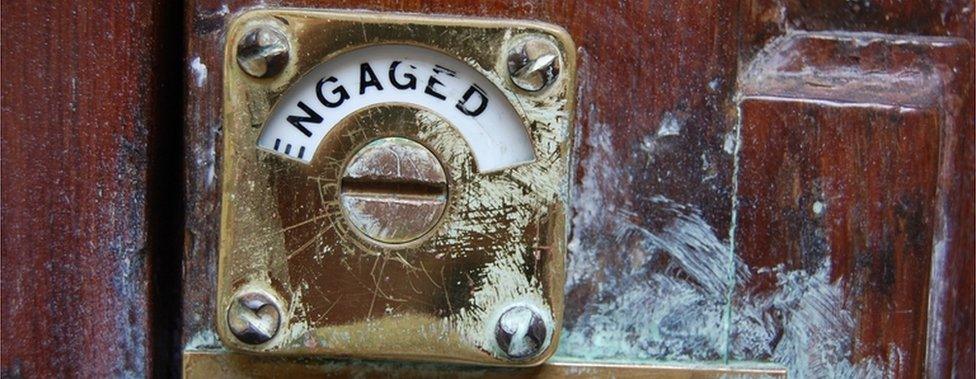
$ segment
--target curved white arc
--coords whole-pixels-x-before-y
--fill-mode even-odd
[[[473,152],[479,171],[491,172],[529,162],[535,159],[533,145],[520,117],[508,100],[494,84],[467,64],[444,54],[425,48],[407,45],[377,45],[347,52],[317,66],[284,94],[266,122],[257,143],[260,148],[306,163],[311,161],[321,141],[341,120],[359,110],[380,104],[395,103],[412,104],[442,116],[460,132]]]

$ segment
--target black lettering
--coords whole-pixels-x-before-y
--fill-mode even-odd
[[[365,94],[366,88],[371,86],[375,87],[379,90],[383,91],[383,88],[375,74],[368,63],[362,63],[360,73],[360,86],[359,93],[360,95]]]
[[[307,116],[300,116],[292,115],[287,117],[286,120],[300,131],[307,137],[311,137],[312,132],[301,123],[305,122],[318,124],[324,121],[322,117],[301,101],[296,105],[305,112]],[[280,141],[276,141],[275,151],[276,149],[277,151]]]
[[[437,74],[441,74],[443,73],[449,75],[447,76],[456,77],[456,73],[455,71],[440,65],[436,65],[433,69],[433,71]]]
[[[446,96],[442,94],[437,92],[434,88],[435,85],[442,85],[444,84],[433,76],[430,76],[426,87],[424,91],[425,93],[441,100],[446,100]]]
[[[334,76],[319,81],[316,90],[316,95],[319,101],[325,106],[331,108],[335,108],[341,105],[346,100],[350,98],[350,96],[343,86],[336,87],[331,93],[339,95],[339,99],[334,102],[332,102],[326,99],[322,91],[325,83],[334,83],[338,81]]]
[[[396,79],[396,68],[403,62],[399,61],[393,61],[389,69],[389,79],[392,85],[396,88],[401,90],[412,89],[416,89],[416,85],[417,79],[413,74],[408,73],[404,73],[403,76],[408,79],[407,83],[403,84],[399,83]]]
[[[461,100],[458,101],[456,108],[466,115],[476,117],[482,113],[486,108],[488,104],[488,100],[486,94],[481,88],[474,84],[472,84],[464,94]],[[480,102],[474,110],[470,110],[466,105],[474,94],[477,94],[480,98]]]

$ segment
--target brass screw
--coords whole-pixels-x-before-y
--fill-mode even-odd
[[[544,343],[550,332],[549,328],[543,318],[532,308],[522,305],[515,305],[504,311],[497,322],[495,334],[496,343],[502,352],[510,358],[517,359],[523,359],[535,356],[542,352]]]
[[[237,61],[241,69],[249,75],[258,78],[266,78],[276,75],[282,71],[289,59],[289,44],[287,38],[282,32],[267,26],[258,26],[247,32],[237,45]]]
[[[522,90],[533,92],[541,90],[554,82],[560,71],[560,52],[554,43],[546,39],[533,37],[520,42],[513,46],[509,51],[507,62],[508,73],[513,83]]]
[[[383,243],[396,244],[408,242],[420,237],[436,225],[447,203],[447,189],[446,176],[440,162],[432,152],[422,145],[409,139],[398,137],[388,137],[371,142],[356,153],[346,166],[340,185],[340,201],[347,219],[358,230],[370,238]]]
[[[230,305],[227,318],[230,331],[242,342],[254,345],[264,343],[272,339],[277,333],[280,326],[281,315],[279,306],[271,296],[261,292],[246,292],[237,296]]]

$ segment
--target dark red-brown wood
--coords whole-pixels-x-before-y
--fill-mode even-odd
[[[570,358],[651,361],[756,360],[789,365],[793,374],[848,373],[973,377],[974,360],[973,91],[973,4],[972,0],[846,1],[745,0],[604,2],[596,1],[336,0],[275,2],[203,0],[179,4],[73,2],[61,4],[9,1],[0,6],[2,29],[2,196],[2,375],[7,376],[113,376],[167,374],[181,348],[221,347],[213,332],[218,220],[224,27],[234,15],[249,8],[288,6],[542,20],[566,27],[578,45],[579,69],[573,232],[568,260],[567,309],[559,355]],[[789,297],[796,288],[828,291],[817,299],[833,298],[848,338],[801,339],[803,297]],[[783,44],[805,33],[884,33],[879,44],[814,43],[794,50],[801,55],[789,66],[775,66],[766,58]],[[866,87],[839,85],[835,74],[802,71],[820,67],[889,76]],[[769,80],[748,73],[792,72],[805,74]],[[947,49],[925,36],[956,37]],[[185,150],[177,138],[183,116]],[[810,319],[820,329],[838,325]],[[185,210],[186,233],[178,229]]]
[[[736,254],[753,270],[753,277],[742,283],[735,297],[733,347],[757,347],[749,342],[756,330],[772,330],[767,351],[741,351],[734,358],[747,359],[781,357],[799,365],[816,353],[802,353],[788,359],[778,348],[807,349],[845,356],[859,376],[881,374],[887,366],[900,377],[921,376],[924,365],[926,323],[938,173],[939,129],[935,112],[913,111],[903,114],[890,109],[867,110],[780,101],[749,100],[743,104],[743,146],[742,150]],[[879,372],[863,368],[869,359],[878,359]],[[834,374],[830,371],[813,371],[817,374]]]
[[[162,238],[173,238],[172,220],[179,218],[178,188],[172,184],[180,179],[172,164],[179,155],[179,75],[174,60],[180,53],[175,26],[180,17],[163,3],[4,1],[0,7],[2,25],[2,192],[0,196],[2,271],[2,377],[123,377],[148,375],[156,364],[164,374],[175,349],[170,341],[177,325],[164,319],[177,317],[172,305],[178,297],[178,251],[170,251]]]
[[[864,1],[826,0],[814,1],[784,0],[785,16],[789,25],[795,29],[811,31],[847,31],[913,35],[948,36],[961,37],[972,41],[974,32],[973,23],[973,2],[969,0],[886,0]]]
[[[971,257],[973,247],[949,232],[973,222],[947,214],[967,209],[955,191],[972,191],[971,172],[954,162],[974,121],[958,106],[972,97],[971,46],[965,39],[828,32],[793,33],[768,45],[742,78],[741,128],[742,144],[739,153],[735,252],[748,276],[738,282],[733,302],[732,358],[745,360],[770,359],[796,367],[808,366],[808,376],[943,376],[961,368],[967,357],[944,347],[962,341],[951,329],[968,324],[964,299],[972,294],[954,284],[967,271],[950,263]]]
[[[945,76],[945,69],[972,70],[958,52],[972,53],[972,3],[956,1],[863,2],[758,0],[689,2],[497,1],[440,1],[293,1],[262,5],[534,19],[565,26],[578,45],[579,71],[573,229],[568,260],[566,318],[558,355],[572,358],[647,361],[757,360],[789,365],[793,374],[813,376],[823,372],[937,376],[972,373],[972,346],[972,253],[972,203],[972,152],[972,124],[950,124],[947,120],[972,120],[972,76]],[[235,15],[257,4],[247,1],[202,0],[188,3],[186,26],[188,44],[187,189],[189,210],[185,258],[184,341],[192,348],[220,347],[212,332],[218,219],[221,70],[225,26]],[[892,58],[881,43],[858,55],[829,44],[809,45],[791,69],[800,71],[807,66],[854,65],[863,57],[865,72],[910,68],[923,71],[923,88],[903,93],[900,86],[878,96],[872,86],[844,90],[859,96],[875,96],[876,110],[819,107],[814,100],[857,101],[812,81],[812,93],[793,93],[795,102],[735,102],[757,83],[746,74],[778,43],[799,31],[885,33],[893,40],[923,35],[956,37],[952,53],[900,52]],[[832,265],[825,278],[838,299],[837,312],[849,312],[844,326],[853,335],[826,341],[833,356],[821,359],[825,344],[800,347],[803,338],[782,335],[802,326],[800,315],[776,313],[775,306],[798,310],[799,302],[772,304],[771,294],[796,288],[795,283],[775,281],[778,272],[809,269],[811,276],[824,263]],[[810,189],[840,197],[820,216],[809,215],[816,199]],[[941,283],[951,288],[929,315],[929,294]],[[933,261],[933,246],[939,240],[952,245],[945,261]],[[927,334],[937,318],[949,331],[936,341]],[[926,98],[905,115],[897,110],[915,95]],[[929,276],[935,266],[946,270],[946,280]],[[825,181],[841,183],[847,192],[822,187]],[[832,150],[826,145],[857,142],[852,148]],[[947,225],[947,240],[935,235],[942,224]],[[926,39],[921,50],[942,42]],[[946,146],[947,134],[958,140]]]

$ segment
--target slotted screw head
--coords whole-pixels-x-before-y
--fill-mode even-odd
[[[433,153],[421,144],[402,137],[387,137],[369,143],[356,153],[347,164],[340,185],[340,201],[347,219],[357,229],[369,238],[383,243],[398,244],[415,240],[429,231],[438,223],[447,203],[447,179],[441,163]]]
[[[516,359],[530,358],[541,353],[550,331],[543,317],[532,308],[522,305],[515,305],[504,311],[498,321],[495,332],[496,342],[501,351],[511,358]]]
[[[258,78],[267,78],[278,74],[283,70],[289,58],[289,44],[287,38],[282,32],[267,26],[258,26],[247,32],[237,45],[237,61],[242,70],[251,76]]]
[[[509,51],[507,59],[508,72],[513,83],[522,90],[533,92],[541,90],[553,82],[560,73],[560,52],[554,43],[546,39],[540,38],[529,38],[514,45]]]
[[[272,297],[262,292],[246,292],[237,296],[230,305],[227,318],[230,331],[242,342],[254,345],[264,343],[272,339],[277,333],[280,326],[280,308]]]

